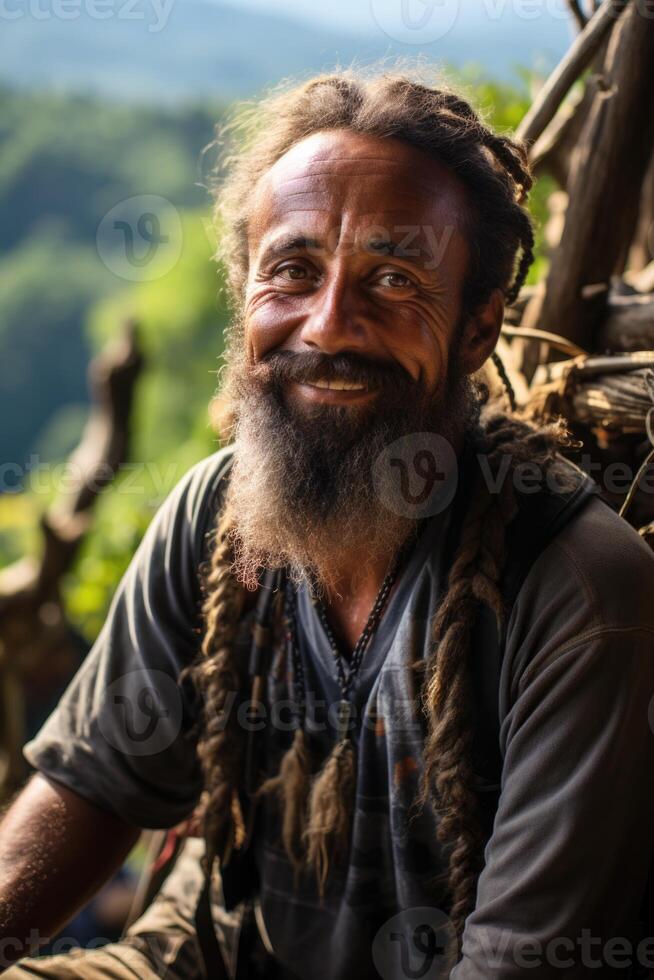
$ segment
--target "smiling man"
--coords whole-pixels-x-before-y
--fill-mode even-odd
[[[0,897],[6,957],[22,955],[34,930],[51,935],[121,862],[142,827],[173,827],[202,805],[207,879],[204,886],[197,841],[189,841],[160,896],[121,942],[100,950],[18,963],[7,977],[166,977],[398,978],[451,975],[456,978],[570,977],[648,965],[641,921],[654,822],[654,742],[647,715],[654,688],[654,559],[640,538],[599,500],[585,476],[561,457],[562,427],[536,430],[491,408],[477,374],[495,349],[506,302],[516,298],[531,260],[532,233],[523,202],[531,184],[523,148],[489,130],[462,98],[394,74],[366,79],[347,73],[322,77],[264,103],[218,191],[222,241],[235,306],[223,396],[233,441],[189,473],[158,513],[117,592],[105,628],[57,710],[25,753],[39,771],[8,812],[0,830]]]

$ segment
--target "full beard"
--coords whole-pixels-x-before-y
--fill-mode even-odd
[[[435,433],[454,445],[478,415],[479,391],[473,382],[458,370],[457,350],[453,352],[450,370],[436,393],[430,392],[398,365],[376,362],[355,354],[330,355],[274,351],[255,366],[248,365],[242,356],[230,365],[226,394],[234,425],[235,446],[227,502],[231,515],[235,574],[249,588],[255,587],[261,568],[285,568],[295,581],[307,583],[315,594],[337,588],[343,568],[354,565],[361,576],[372,563],[391,561],[417,527],[417,519],[389,508],[374,479],[374,466],[388,445],[414,433]],[[322,377],[364,383],[377,391],[372,399],[361,405],[300,404],[287,394],[289,382],[312,381]]]

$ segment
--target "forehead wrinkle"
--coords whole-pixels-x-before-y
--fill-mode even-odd
[[[279,197],[272,202],[267,222],[268,226],[285,222],[288,218],[300,215],[319,216],[347,228],[354,225],[357,230],[365,231],[366,224],[372,230],[381,228],[391,236],[403,237],[410,231],[415,229],[415,234],[412,240],[425,239],[424,226],[429,225],[436,233],[453,225],[461,232],[461,216],[458,207],[447,206],[436,220],[422,208],[418,217],[409,209],[400,207],[394,208],[385,208],[373,211],[358,211],[351,205],[347,205],[342,209],[336,209],[332,206],[312,207],[286,206],[287,199]],[[309,234],[303,228],[301,234]],[[315,230],[310,234],[315,237]]]
[[[354,174],[342,173],[335,173],[331,171],[321,171],[319,172],[307,172],[293,176],[283,176],[276,185],[272,174],[273,189],[282,187],[286,184],[298,181],[309,181],[316,177],[328,177],[352,180],[352,177],[365,179],[369,178],[388,179],[389,174],[378,171],[358,171]],[[420,187],[424,189],[429,197],[442,194],[443,188],[443,179],[439,182],[423,180],[412,176],[411,181],[411,189],[400,186],[395,193],[406,193],[410,194],[415,187]],[[303,193],[301,191],[297,191],[293,194]]]
[[[388,172],[388,168],[380,170],[356,169],[343,172],[334,169],[314,171],[304,164],[302,173],[288,173],[275,174],[276,164],[266,175],[273,187],[299,181],[310,181],[314,178],[323,177],[342,180],[355,178],[370,179],[376,178],[381,180],[393,178],[393,174]],[[405,192],[409,192],[421,187],[430,198],[442,196],[443,191],[459,196],[461,192],[458,185],[460,179],[454,170],[450,172],[443,164],[443,173],[434,173],[433,177],[424,178],[416,174],[415,170],[411,171],[410,186]],[[395,172],[406,172],[406,164],[400,161],[384,160]],[[354,157],[348,161],[353,164],[358,163],[361,158]],[[434,160],[435,167],[440,169],[439,161]],[[294,160],[290,166],[291,171],[297,164]]]
[[[308,170],[314,165],[334,164],[339,165],[355,165],[361,162],[379,164],[402,170],[407,166],[407,162],[399,159],[395,156],[366,156],[356,153],[352,153],[344,156],[313,157],[302,165]],[[297,166],[298,162],[293,158],[289,160],[287,156],[283,155],[273,165],[272,169]],[[428,166],[431,162],[436,167],[447,169],[445,164],[438,159],[429,157],[423,161],[423,166]],[[328,170],[323,172],[332,172]]]
[[[433,189],[429,195],[422,195],[409,188],[400,188],[394,191],[394,197],[400,199],[404,198],[413,203],[419,204],[423,206],[432,204],[436,201],[441,201],[444,195]],[[307,197],[320,194],[324,195],[329,193],[329,189],[323,185],[317,188],[307,188],[289,193],[284,192],[283,186],[272,190],[271,196],[275,199],[286,201],[299,197]],[[401,211],[401,208],[385,208],[384,212],[392,213]]]

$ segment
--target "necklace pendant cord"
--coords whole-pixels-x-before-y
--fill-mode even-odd
[[[349,662],[349,670],[345,669],[345,661],[328,619],[325,606],[322,601],[316,601],[314,604],[330,646],[337,673],[341,697],[337,705],[336,730],[336,743],[339,744],[349,738],[354,710],[352,694],[367,648],[379,625],[391,591],[397,579],[408,545],[407,541],[398,553],[383,581],[376,598],[367,621],[352,652]],[[297,638],[297,626],[295,618],[294,597],[290,595],[289,602],[290,613],[288,619],[293,648],[293,667],[296,692],[296,702],[300,695],[298,689],[301,684],[301,697],[304,698],[304,682]]]
[[[345,740],[349,737],[350,725],[353,713],[353,706],[349,700],[339,700],[337,707],[337,730],[336,741],[339,743]]]

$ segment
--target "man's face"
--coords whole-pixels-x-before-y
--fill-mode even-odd
[[[231,355],[230,382],[238,448],[231,479],[234,516],[239,536],[237,550],[243,577],[252,581],[257,564],[288,564],[326,583],[348,549],[390,555],[408,534],[412,519],[388,512],[374,484],[375,465],[389,446],[409,435],[436,433],[457,444],[477,402],[467,377],[488,357],[496,336],[496,313],[463,316],[462,292],[469,257],[466,236],[467,203],[464,187],[453,173],[418,150],[399,142],[328,130],[305,139],[283,155],[253,190],[249,236],[250,266],[243,311],[243,345]]]
[[[461,319],[463,284],[469,258],[465,235],[467,208],[465,189],[456,175],[421,151],[394,139],[383,139],[342,131],[325,131],[305,139],[285,154],[261,180],[254,194],[249,240],[250,266],[245,303],[245,339],[249,364],[256,364],[272,352],[350,354],[403,371],[433,397],[446,378]],[[323,388],[320,384],[290,383],[286,395],[298,404],[362,405],[373,402],[378,391],[367,385],[341,390]],[[467,374],[481,365],[469,350],[460,349]]]

